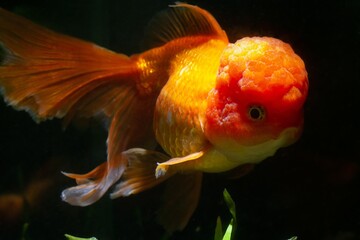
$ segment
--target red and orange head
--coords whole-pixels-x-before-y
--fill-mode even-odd
[[[284,145],[293,143],[299,136],[302,128],[303,118],[302,108],[307,95],[308,87],[307,73],[303,62],[299,56],[295,54],[290,45],[273,38],[254,37],[240,39],[234,44],[229,44],[221,57],[216,86],[209,94],[206,118],[205,132],[209,140],[215,144],[222,141],[231,139],[241,145],[257,145],[272,139],[277,139],[285,129],[295,129],[293,136],[286,139]]]

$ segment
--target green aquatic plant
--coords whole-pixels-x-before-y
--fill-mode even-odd
[[[234,239],[237,226],[236,212],[236,208],[235,203],[232,198],[230,194],[228,193],[227,189],[224,189],[223,194],[224,199],[231,215],[232,215],[232,217],[227,227],[225,232],[223,232],[222,227],[222,222],[220,216],[217,218],[217,222],[215,230],[214,240],[230,240]],[[297,236],[294,236],[287,240],[298,240]]]
[[[29,226],[29,223],[27,222],[25,222],[22,227],[22,229],[21,240],[25,240],[26,238]]]
[[[224,199],[228,208],[230,213],[231,213],[232,217],[226,229],[225,233],[223,233],[222,226],[222,222],[220,217],[217,218],[217,224],[216,224],[214,240],[230,240],[234,238],[235,233],[237,226],[236,211],[236,207],[234,202],[231,196],[226,189],[224,189],[223,194]]]
[[[93,237],[88,238],[84,238],[72,236],[68,234],[65,234],[65,236],[67,239],[68,240],[97,240],[97,238]]]

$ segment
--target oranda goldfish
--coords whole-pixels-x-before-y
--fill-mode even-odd
[[[180,230],[184,228],[196,207],[199,197],[203,172],[224,172],[245,164],[255,164],[274,154],[278,149],[292,144],[299,138],[303,124],[303,106],[308,90],[308,79],[304,63],[288,44],[270,37],[247,37],[230,44],[227,36],[212,15],[199,7],[187,4],[177,3],[153,19],[149,27],[151,31],[147,39],[155,47],[142,53],[128,56],[107,50],[91,43],[53,32],[4,10],[0,10],[0,41],[2,49],[0,64],[0,85],[6,102],[17,109],[26,111],[38,122],[54,118],[63,118],[66,124],[75,118],[97,117],[108,120],[107,161],[86,174],[63,173],[67,176],[76,180],[77,186],[64,190],[61,195],[63,200],[73,205],[84,206],[94,203],[113,185],[112,198],[127,196],[146,190],[168,179],[171,186],[165,190],[166,202],[159,214],[160,221],[168,231]],[[156,140],[165,153],[147,149],[148,143]]]

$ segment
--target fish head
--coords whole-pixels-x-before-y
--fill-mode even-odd
[[[227,46],[222,55],[216,81],[216,85],[208,95],[205,126],[205,135],[214,146],[227,154],[244,159],[248,158],[250,162],[258,162],[275,153],[277,149],[287,146],[295,142],[301,135],[303,123],[303,107],[308,91],[308,80],[304,62],[292,49],[289,45],[277,39],[265,37],[253,37],[240,39],[235,43]]]

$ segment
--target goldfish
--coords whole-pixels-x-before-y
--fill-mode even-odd
[[[199,199],[203,174],[225,172],[243,165],[256,164],[275,154],[277,150],[295,143],[300,136],[303,128],[303,107],[308,91],[308,77],[304,62],[293,50],[290,45],[272,37],[246,37],[230,44],[225,32],[211,14],[198,6],[182,3],[176,3],[155,17],[149,24],[149,33],[146,38],[150,48],[143,52],[129,56],[111,51],[86,41],[63,35],[40,26],[22,17],[0,9],[0,45],[2,49],[0,63],[0,88],[5,101],[16,109],[28,112],[36,122],[57,118],[62,118],[66,127],[74,119],[95,117],[107,121],[107,161],[85,174],[63,173],[76,181],[77,185],[66,189],[61,194],[62,200],[76,206],[87,206],[97,201],[111,188],[110,198],[125,197],[151,188],[163,182],[168,182],[164,195],[164,205],[159,212],[159,222],[170,232],[183,229],[195,210]],[[163,151],[154,150],[154,143],[160,145]]]

